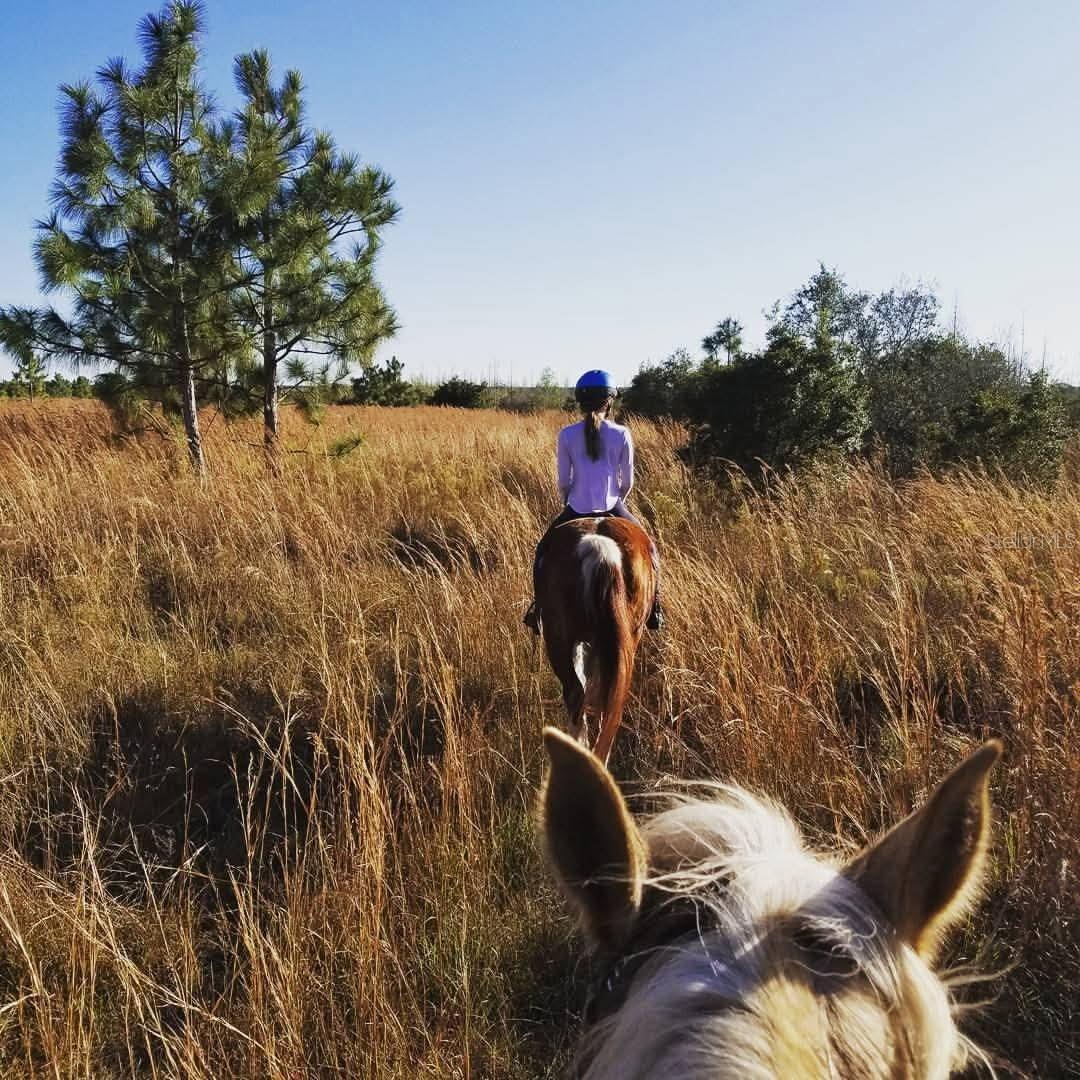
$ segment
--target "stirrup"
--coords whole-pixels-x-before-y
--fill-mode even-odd
[[[534,634],[540,635],[540,615],[535,599],[530,605],[522,620],[525,626],[532,630]]]

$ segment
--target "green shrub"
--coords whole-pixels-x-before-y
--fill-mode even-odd
[[[1060,396],[1043,372],[1031,374],[1020,386],[1001,386],[980,391],[953,413],[950,433],[942,448],[941,457],[944,461],[964,463],[982,462],[995,466],[1015,480],[1050,483],[1059,475],[1068,433],[1065,408]]]
[[[431,405],[465,408],[481,408],[486,405],[487,384],[483,382],[477,383],[455,376],[436,387],[431,398]]]
[[[691,402],[699,388],[695,385],[701,367],[685,348],[678,348],[659,364],[642,366],[628,387],[624,389],[620,397],[621,408],[627,412],[650,418],[670,417],[683,418],[688,417]]]
[[[728,460],[753,476],[764,464],[776,469],[801,468],[824,458],[847,455],[859,448],[866,426],[865,402],[852,368],[840,358],[825,335],[811,347],[781,327],[774,327],[763,352],[741,354],[729,365],[704,367],[696,376],[698,392],[686,406],[691,423],[690,458],[700,464],[716,464]]]
[[[382,367],[374,363],[353,380],[351,400],[354,404],[401,407],[423,404],[428,400],[429,394],[425,386],[406,380],[402,375],[403,365],[394,355]]]

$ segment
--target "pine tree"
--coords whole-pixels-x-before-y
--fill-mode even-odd
[[[278,436],[278,401],[287,394],[306,406],[346,374],[351,362],[369,363],[377,344],[397,331],[396,318],[373,275],[380,230],[395,219],[399,207],[391,200],[392,180],[384,173],[338,151],[330,137],[306,128],[300,74],[289,70],[278,87],[272,84],[270,59],[264,50],[237,57],[233,73],[245,104],[225,133],[232,141],[235,172],[231,184],[236,229],[237,275],[243,286],[233,293],[234,310],[261,357],[261,395],[265,444],[272,459]],[[290,382],[282,388],[278,379],[283,366]]]
[[[197,404],[207,389],[227,382],[229,366],[242,357],[245,343],[230,317],[230,291],[236,285],[224,215],[227,203],[221,190],[221,143],[213,127],[212,104],[198,81],[199,42],[203,22],[200,4],[177,0],[140,23],[142,67],[132,72],[120,58],[109,61],[97,74],[97,90],[86,83],[62,87],[62,147],[50,218],[40,223],[35,252],[44,287],[70,295],[71,312],[10,308],[0,313],[0,339],[13,351],[29,347],[76,364],[113,363],[147,393],[177,407],[182,414],[190,457],[197,471],[205,467]]]
[[[13,380],[18,392],[25,392],[32,402],[36,396],[40,395],[44,392],[46,381],[46,374],[44,366],[40,358],[30,348],[26,348],[17,355],[15,367],[13,373]]]

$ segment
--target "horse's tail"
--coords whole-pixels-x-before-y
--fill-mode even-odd
[[[600,718],[601,727],[593,750],[601,760],[606,760],[620,722],[629,687],[634,655],[634,642],[629,611],[622,549],[612,538],[596,534],[585,534],[580,541],[583,595],[591,645],[581,718]]]

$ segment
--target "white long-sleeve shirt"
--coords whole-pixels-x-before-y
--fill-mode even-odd
[[[557,463],[558,485],[563,498],[575,512],[584,513],[610,510],[619,498],[625,498],[633,486],[634,454],[632,438],[627,428],[607,420],[602,421],[599,431],[599,456],[596,461],[589,457],[585,443],[585,420],[563,427],[557,439]]]

